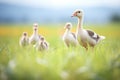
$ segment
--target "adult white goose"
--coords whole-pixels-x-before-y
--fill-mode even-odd
[[[66,23],[64,28],[66,29],[66,30],[63,36],[63,40],[65,43],[67,47],[73,46],[77,46],[77,39],[75,34],[71,32],[72,24],[70,23]]]
[[[39,40],[38,29],[38,25],[36,24],[34,24],[33,29],[33,33],[29,39],[29,44],[33,44],[32,45],[36,44]]]
[[[36,44],[35,48],[36,46],[36,50],[40,51],[44,51],[49,49],[49,45],[47,41],[46,43],[46,41],[42,35],[39,40],[38,44]]]
[[[29,44],[29,40],[27,32],[23,32],[22,37],[21,37],[19,42],[20,46],[27,46]]]
[[[83,14],[84,16],[83,10],[77,10],[73,13],[72,17],[77,17],[78,19],[78,23],[77,27],[76,34],[78,41],[81,45],[87,49],[88,49],[88,45],[92,47],[93,47],[102,40],[106,38],[103,36],[101,36],[90,30],[87,30],[83,29]]]

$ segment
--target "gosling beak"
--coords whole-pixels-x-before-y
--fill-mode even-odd
[[[63,28],[66,29],[66,26]]]

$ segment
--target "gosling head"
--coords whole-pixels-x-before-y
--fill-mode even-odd
[[[44,41],[44,37],[42,35],[40,39],[42,41]]]
[[[74,11],[71,17],[78,17],[78,18],[82,17],[84,12],[82,11],[84,10],[77,10],[75,11]]]
[[[72,26],[72,24],[68,22],[69,23],[66,23],[64,28],[70,30],[71,30]]]
[[[27,36],[27,32],[23,32],[23,36],[27,37],[25,36]]]

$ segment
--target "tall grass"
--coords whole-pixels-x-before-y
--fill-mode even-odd
[[[0,80],[6,80],[4,79],[13,80],[118,80],[120,79],[119,74],[120,76],[120,31],[119,33],[120,27],[113,27],[106,25],[103,26],[105,27],[86,27],[93,29],[95,32],[106,36],[106,39],[99,44],[94,49],[89,48],[87,52],[83,47],[79,46],[73,49],[72,47],[68,48],[66,47],[61,39],[61,35],[62,35],[64,31],[63,27],[64,25],[58,26],[60,27],[48,26],[43,26],[39,27],[39,33],[45,36],[46,40],[48,41],[50,45],[50,49],[48,51],[42,52],[36,51],[31,45],[24,48],[20,47],[19,44],[19,39],[23,31],[27,31],[29,33],[29,37],[32,33],[32,27],[26,27],[30,25],[22,25],[25,27],[19,26],[15,27],[17,26],[10,27],[6,26],[7,27],[0,27]],[[75,31],[75,28],[72,30]]]

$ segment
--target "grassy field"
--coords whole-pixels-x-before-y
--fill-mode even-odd
[[[19,41],[20,37],[23,32],[24,31],[28,32],[29,36],[32,34],[32,25],[0,25],[0,80],[120,80],[120,25],[118,24],[109,24],[107,25],[86,25],[83,27],[94,30],[98,34],[106,36],[106,39],[99,44],[93,49],[95,50],[89,49],[87,52],[83,47],[79,46],[76,48],[66,48],[66,47],[61,39],[61,37],[64,31],[63,27],[65,26],[63,25],[50,25],[52,26],[46,25],[40,25],[39,28],[39,34],[44,35],[46,39],[49,43],[50,44],[50,48],[49,50],[45,52],[41,52],[37,51],[31,46],[26,47],[22,49],[19,45]],[[75,31],[75,25],[72,30]]]

